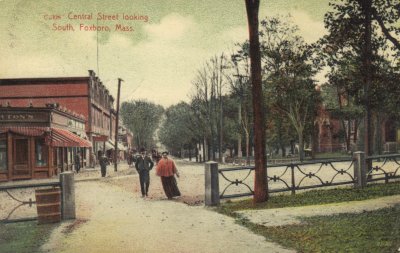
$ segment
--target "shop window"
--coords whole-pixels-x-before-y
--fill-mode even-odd
[[[7,141],[5,140],[0,140],[0,171],[4,171],[7,170]]]
[[[36,139],[35,142],[35,165],[39,167],[46,166],[47,166],[48,162],[48,146],[45,145],[45,143],[44,139]]]
[[[28,164],[28,139],[16,139],[15,142],[15,164],[18,165],[24,165]]]

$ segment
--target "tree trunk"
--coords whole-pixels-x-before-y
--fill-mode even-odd
[[[314,124],[312,125],[310,145],[311,149],[311,159],[315,159],[315,142],[317,138],[316,133],[315,126]]]
[[[250,165],[250,155],[251,157],[250,150],[250,137],[248,132],[247,131],[245,135],[246,143],[246,165]]]
[[[346,132],[347,132],[346,135],[346,151],[349,151],[350,149],[351,133],[351,122],[352,124],[351,120],[348,120],[348,124],[347,128],[348,128]]]
[[[282,156],[283,158],[286,154],[286,151],[284,145],[282,133],[282,121],[279,117],[276,121],[277,128],[278,132],[277,135],[278,133],[278,140],[279,146],[278,151],[279,149],[280,148],[282,152]]]
[[[223,108],[222,89],[222,80],[220,80],[219,87],[220,113],[219,132],[219,162],[222,163],[223,159],[222,160],[223,152],[223,116],[224,118]],[[220,70],[220,78],[222,78],[222,67],[223,69],[222,62],[222,57],[221,55]]]
[[[302,131],[298,133],[299,139],[299,153],[300,161],[304,161],[304,138],[303,133]]]
[[[206,156],[206,152],[207,146],[206,139],[204,136],[203,143],[203,157],[202,161],[205,162],[207,160]]]
[[[376,116],[375,134],[375,146],[374,150],[379,154],[377,155],[382,155],[383,152],[382,147],[382,127],[381,129],[382,122],[381,113],[378,113]]]
[[[362,62],[364,73],[363,72],[364,79],[363,77],[364,93],[365,104],[364,127],[364,150],[366,156],[372,156],[371,134],[372,136],[371,127],[371,111],[369,101],[369,92],[371,82],[372,60],[372,0],[365,0],[361,2],[362,8],[365,15],[364,26],[365,31],[364,38],[363,53]],[[372,165],[371,160],[367,160],[367,172],[371,169]]]
[[[280,146],[282,154],[282,157],[286,157],[286,149],[284,145],[283,144],[282,142],[281,145],[282,146]]]
[[[196,158],[196,163],[199,162],[199,154],[198,147],[196,144],[195,151],[195,158],[196,156],[195,160]]]
[[[354,143],[357,143],[358,134],[359,124],[359,123],[356,119],[354,122],[354,134],[353,139]]]
[[[267,190],[266,158],[265,149],[264,113],[262,104],[264,103],[262,88],[261,65],[261,61],[259,37],[258,26],[259,22],[258,20],[259,6],[260,0],[245,0],[249,27],[250,54],[251,64],[251,77],[252,85],[254,125],[255,169],[255,176],[254,195],[253,202],[258,203],[266,201],[268,197]]]
[[[238,135],[238,143],[237,154],[238,158],[241,158],[242,156],[242,132],[240,127],[239,130],[240,131]],[[240,125],[242,121],[241,113],[242,115],[242,108],[241,101],[239,101],[238,114],[238,121]]]

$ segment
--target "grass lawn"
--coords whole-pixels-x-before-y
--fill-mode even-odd
[[[386,184],[378,184],[368,185],[365,189],[344,188],[340,188],[324,190],[316,190],[306,191],[302,193],[298,193],[295,195],[284,194],[276,195],[271,195],[268,201],[263,203],[254,205],[251,198],[238,201],[228,201],[222,204],[217,209],[218,212],[229,214],[235,211],[249,209],[258,209],[275,208],[290,207],[312,205],[333,203],[358,200],[364,200],[393,195],[400,195],[400,182],[393,182]]]
[[[275,227],[266,227],[247,223],[245,225],[258,234],[263,235],[267,240],[271,240],[277,242],[283,246],[292,248],[299,252],[340,252],[375,253],[395,253],[400,247],[400,205],[396,206],[397,207],[381,209],[377,211],[367,212],[359,214],[342,214],[331,216],[320,216],[304,218],[304,224],[300,225],[295,225]]]
[[[260,204],[254,205],[251,199],[236,201],[228,201],[215,209],[219,212],[236,218],[239,223],[247,227],[254,232],[264,236],[267,240],[276,242],[286,247],[292,248],[299,252],[358,252],[362,253],[366,252],[370,253],[396,252],[400,247],[400,205],[391,208],[387,208],[374,211],[357,214],[341,214],[330,216],[318,216],[303,218],[301,225],[293,225],[274,227],[267,227],[255,224],[239,217],[234,212],[239,210],[254,209],[264,209],[301,206],[334,203],[348,201],[372,199],[385,196],[396,195],[400,195],[400,182],[371,185],[363,189],[344,188],[325,190],[314,190],[294,195],[272,195],[267,202]]]
[[[36,253],[40,252],[40,248],[45,242],[49,237],[52,230],[59,224],[50,224],[38,225],[36,221],[31,221],[27,222],[7,223],[0,223],[0,252],[5,252],[9,253],[13,252],[24,253]]]

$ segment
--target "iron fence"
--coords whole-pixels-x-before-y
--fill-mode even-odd
[[[365,158],[359,158],[362,156],[356,156],[353,158],[341,158],[300,162],[294,162],[283,164],[268,164],[267,169],[268,193],[289,192],[293,194],[300,190],[346,185],[365,186],[366,183],[371,183],[377,181],[385,181],[386,184],[390,180],[400,178],[400,154],[389,155],[373,156]],[[254,166],[236,167],[218,169],[219,178],[219,198],[223,199],[250,196],[254,194],[253,186],[254,184]],[[368,172],[365,168],[367,162],[371,163],[371,168]],[[359,167],[363,171],[359,174]],[[360,178],[367,178],[363,182]]]
[[[387,183],[392,179],[400,178],[400,164],[398,160],[400,160],[400,154],[394,154],[390,155],[371,156],[366,159],[366,161],[372,164],[371,169],[367,173],[367,182],[384,181]]]

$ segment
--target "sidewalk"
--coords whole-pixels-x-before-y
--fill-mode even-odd
[[[79,182],[80,181],[90,181],[103,179],[105,179],[101,177],[100,166],[98,165],[94,168],[92,168],[88,167],[84,168],[78,173],[75,172],[75,181]],[[117,165],[117,171],[114,171],[114,164],[108,165],[107,168],[106,178],[130,175],[137,174],[135,169],[124,162]]]
[[[166,200],[153,200],[140,198],[135,194],[129,193],[120,188],[101,181],[84,182],[77,182],[76,187],[77,220],[64,222],[53,232],[49,241],[42,248],[42,252],[72,252],[99,253],[114,252],[118,253],[131,252],[179,252],[196,253],[249,252],[256,253],[273,252],[295,252],[283,248],[276,244],[267,241],[261,236],[255,234],[236,223],[234,219],[212,211],[202,206],[188,206],[184,204]]]

